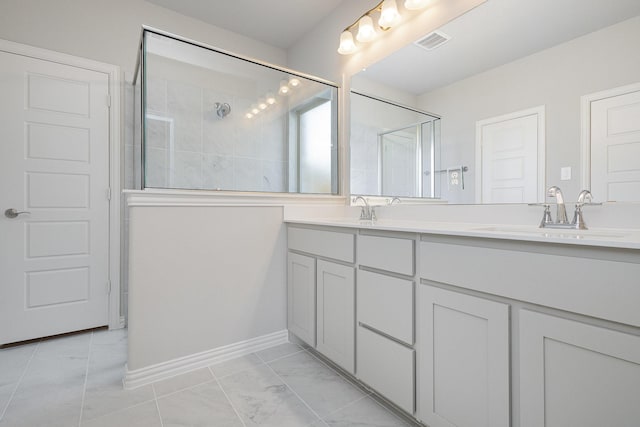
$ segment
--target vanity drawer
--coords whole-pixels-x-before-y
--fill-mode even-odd
[[[359,270],[357,285],[357,305],[358,321],[377,330],[389,335],[410,345],[414,344],[414,282],[367,271]]]
[[[632,262],[628,253],[618,255],[619,261],[611,259],[612,255],[592,248],[566,247],[525,242],[500,243],[469,239],[459,242],[454,239],[433,238],[425,236],[421,242],[420,255],[420,278],[532,303],[640,327],[640,311],[637,303],[640,299],[640,263]]]
[[[409,239],[375,236],[359,235],[358,238],[359,263],[364,266],[389,271],[411,276],[414,275],[414,241]]]
[[[288,227],[288,248],[295,250],[351,263],[354,263],[355,257],[355,236],[354,234],[302,228]]]
[[[359,325],[357,339],[357,377],[372,388],[410,414],[414,414],[415,398],[414,394],[415,386],[415,351],[360,326]]]

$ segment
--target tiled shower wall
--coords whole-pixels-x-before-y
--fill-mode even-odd
[[[257,102],[256,90],[250,81],[241,77],[234,78],[214,72],[209,72],[190,65],[181,64],[179,73],[163,72],[162,67],[169,59],[156,59],[148,65],[147,80],[145,175],[145,187],[168,188],[286,192],[287,157],[286,130],[287,109],[283,99],[251,119],[245,116],[251,105]],[[228,103],[231,107],[231,113],[222,119],[216,115],[215,103]],[[203,73],[209,73],[210,78],[203,78]]]

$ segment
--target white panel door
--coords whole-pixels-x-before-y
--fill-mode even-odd
[[[322,260],[317,260],[317,350],[350,373],[354,374],[355,356],[355,272],[354,268]]]
[[[315,259],[311,257],[300,255],[295,253],[289,252],[288,257],[288,274],[287,278],[288,288],[288,329],[299,338],[311,346],[315,348],[316,332],[316,278]]]
[[[544,200],[544,184],[540,185],[544,180],[544,106],[539,108],[514,113],[477,122],[476,127],[477,137],[476,160],[476,189],[477,203],[530,203]]]
[[[591,103],[591,191],[596,201],[640,201],[640,90],[630,93],[599,100]]]
[[[108,74],[9,53],[0,52],[0,181],[0,343],[3,344],[100,326],[108,324],[108,294],[109,204],[107,193],[109,182],[109,139]],[[23,212],[15,217],[5,212],[10,209]]]
[[[635,427],[640,425],[640,336],[628,334],[543,314],[522,310],[520,316],[520,427],[565,427],[569,426],[592,427]]]
[[[419,370],[420,391],[418,408],[419,418],[431,427],[506,427],[510,426],[509,347],[509,306],[501,303],[425,285],[419,287],[419,310],[423,310],[423,318],[429,321],[420,325]]]

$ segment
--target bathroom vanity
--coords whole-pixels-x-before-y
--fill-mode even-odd
[[[638,232],[622,233],[614,231],[545,231],[532,228],[413,222],[388,220],[368,225],[346,219],[288,220],[288,331],[400,409],[429,426],[487,427],[594,426],[631,426],[640,424],[640,241]]]

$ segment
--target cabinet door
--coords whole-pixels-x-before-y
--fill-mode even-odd
[[[317,260],[317,350],[350,373],[354,374],[355,330],[355,273],[354,268],[325,261]]]
[[[634,427],[640,425],[640,337],[522,309],[520,316],[520,427],[561,427],[569,426],[592,427]]]
[[[419,396],[418,413],[421,420],[432,427],[508,427],[510,415],[509,360],[509,305],[429,286],[423,284],[419,289],[419,303],[418,310],[422,310],[418,351],[419,359]]]
[[[311,257],[301,255],[289,252],[288,257],[288,274],[287,278],[288,288],[288,329],[299,338],[311,346],[315,348],[316,340],[316,272],[315,259]]]

